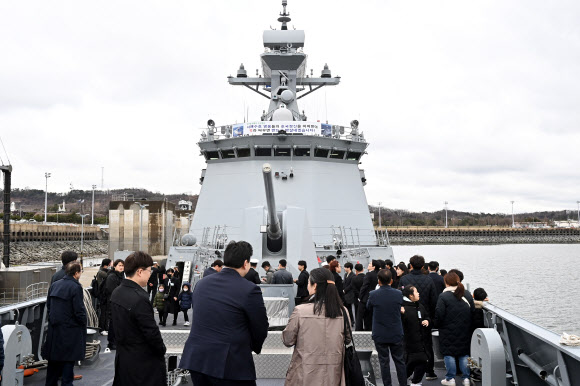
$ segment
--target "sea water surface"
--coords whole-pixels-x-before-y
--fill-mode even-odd
[[[413,254],[419,254],[425,257],[426,261],[437,260],[440,264],[440,268],[449,270],[455,268],[461,270],[465,277],[463,282],[469,284],[471,291],[478,287],[485,288],[491,303],[518,316],[559,334],[563,332],[580,335],[580,244],[505,244],[503,245],[441,245],[393,246],[396,263],[403,261],[407,263]]]

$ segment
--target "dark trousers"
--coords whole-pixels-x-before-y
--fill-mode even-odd
[[[434,375],[435,374],[434,367],[434,353],[433,349],[432,338],[431,338],[426,346],[427,353],[429,357],[426,366],[425,370],[426,374],[430,375]]]
[[[112,319],[112,318],[109,314],[108,321],[108,344],[109,346],[116,345],[115,333],[113,324]]]
[[[157,284],[153,284],[153,286],[147,286],[147,290],[149,295],[149,299],[152,304],[157,292]]]
[[[407,382],[406,367],[404,361],[404,353],[403,342],[401,342],[389,344],[390,343],[379,343],[375,342],[375,346],[378,354],[382,378],[384,386],[392,386],[390,370],[390,364],[389,351],[395,365],[398,381],[400,386],[406,386]]]
[[[61,386],[73,386],[74,370],[73,372],[74,365],[74,361],[55,361],[49,360],[48,365],[46,377],[46,386],[57,386],[59,378],[61,378]]]
[[[364,315],[366,311],[366,307],[363,302],[359,302],[359,304],[357,308],[356,317],[356,323],[355,328],[356,326],[356,331],[363,331],[364,329]]]
[[[158,308],[157,307],[158,313],[160,324],[165,324],[166,321],[165,312],[164,308]]]
[[[184,315],[184,319],[186,323],[187,322],[189,321],[188,314],[188,309],[182,309],[181,311],[182,311]]]
[[[427,362],[421,361],[417,361],[415,362],[411,362],[407,363],[406,368],[406,375],[409,376],[413,373],[413,376],[411,382],[415,384],[420,384],[425,373],[425,370],[427,366]]]
[[[256,386],[256,380],[231,380],[215,378],[205,374],[193,371],[190,371],[191,378],[194,386]]]
[[[353,304],[346,303],[344,304],[348,311],[350,319],[351,325],[354,325],[355,323],[355,316],[353,313],[353,308]],[[357,309],[357,307],[354,308],[356,311]]]
[[[178,314],[179,314],[180,309],[179,305],[175,300],[171,299],[167,299],[165,303],[165,312],[164,318],[166,323],[167,322],[167,318],[169,314],[173,314],[173,323],[176,323]]]

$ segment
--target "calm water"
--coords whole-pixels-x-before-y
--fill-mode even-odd
[[[486,246],[453,245],[393,246],[394,254],[397,263],[403,261],[407,262],[412,255],[419,254],[425,257],[426,261],[435,260],[440,263],[440,268],[447,269],[457,268],[465,274],[464,283],[469,283],[471,291],[478,287],[484,287],[492,303],[525,319],[560,334],[564,332],[580,335],[580,249],[580,244],[508,244]]]

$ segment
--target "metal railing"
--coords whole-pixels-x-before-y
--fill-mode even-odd
[[[0,293],[0,306],[10,305],[16,303],[25,302],[37,299],[46,297],[47,296],[50,285],[48,282],[38,282],[30,285],[24,288],[17,288],[5,289],[4,292]]]

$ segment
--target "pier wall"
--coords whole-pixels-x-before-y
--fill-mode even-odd
[[[580,229],[576,228],[518,228],[470,227],[454,228],[404,227],[387,228],[390,243],[394,245],[417,244],[499,244],[522,243],[528,244],[533,243],[580,243]],[[384,230],[376,232],[384,232]]]
[[[23,242],[46,241],[72,241],[81,239],[81,225],[69,224],[63,224],[55,225],[51,224],[17,223],[10,223],[10,234],[11,242]],[[102,232],[98,226],[85,225],[83,233],[84,240],[99,240],[104,238]]]
[[[59,261],[62,253],[67,250],[71,250],[76,252],[80,255],[81,251],[80,240],[68,240],[64,241],[26,241],[10,243],[10,264],[11,266],[42,262]],[[101,259],[107,257],[109,240],[87,240],[83,242],[83,255]]]

